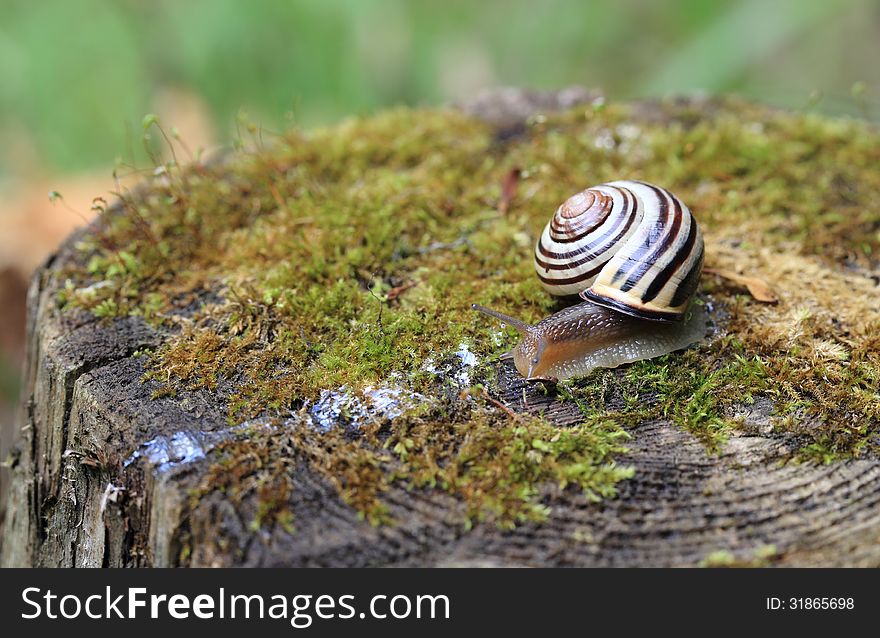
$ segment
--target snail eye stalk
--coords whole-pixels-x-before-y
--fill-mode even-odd
[[[475,303],[471,304],[471,308],[484,314],[495,318],[513,327],[522,334],[528,331],[531,327],[530,325],[522,321],[494,310],[485,307]]]

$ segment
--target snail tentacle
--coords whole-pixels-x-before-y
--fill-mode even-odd
[[[488,308],[476,303],[472,303],[471,308],[489,316],[496,318],[518,330],[520,333],[524,333],[532,328],[532,326],[520,320],[510,316]]]

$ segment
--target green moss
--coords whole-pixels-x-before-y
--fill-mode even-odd
[[[639,120],[638,107],[616,104],[535,118],[520,137],[499,143],[488,126],[448,110],[396,110],[307,133],[295,131],[211,166],[161,168],[142,191],[122,197],[122,210],[105,213],[101,226],[82,240],[80,265],[69,267],[60,305],[87,309],[106,320],[136,313],[164,330],[168,339],[152,353],[148,377],[163,383],[165,393],[231,384],[230,421],[295,409],[327,388],[346,386],[353,391],[396,374],[416,390],[427,390],[432,378],[423,368],[467,343],[478,356],[492,358],[515,343],[512,334],[489,338],[495,327],[468,308],[474,300],[533,322],[555,307],[541,289],[530,265],[534,239],[556,205],[576,190],[611,179],[638,178],[670,186],[693,209],[705,233],[707,266],[763,277],[782,297],[778,306],[760,305],[727,280],[705,274],[702,291],[729,315],[720,336],[694,350],[630,366],[623,374],[601,371],[559,390],[563,399],[581,403],[589,431],[557,429],[540,421],[500,423],[483,414],[418,421],[407,415],[384,440],[309,438],[327,477],[346,473],[337,486],[345,498],[374,522],[387,517],[378,495],[393,483],[446,488],[464,498],[471,518],[491,516],[507,524],[540,511],[540,484],[574,482],[591,495],[607,495],[623,474],[607,469],[604,436],[647,418],[667,418],[696,435],[716,451],[736,425],[728,416],[733,406],[764,395],[778,405],[780,429],[795,429],[804,442],[800,460],[829,462],[866,452],[880,424],[880,324],[874,283],[863,274],[880,260],[880,134],[865,123],[772,111],[734,100],[718,100],[700,109],[672,102],[660,105],[657,117]],[[502,179],[514,168],[521,169],[517,191],[503,214],[498,211]],[[505,462],[503,472],[468,460],[467,441]],[[256,521],[287,519],[271,503]],[[622,407],[607,408],[603,398],[619,394]],[[408,426],[422,433],[419,439],[398,430]],[[423,428],[444,430],[435,440]],[[409,453],[406,440],[424,447]]]
[[[279,442],[261,432],[253,431],[250,436],[240,433],[233,438],[220,444],[211,454],[212,460],[199,485],[192,490],[191,507],[196,508],[201,507],[201,498],[212,492],[218,492],[235,505],[240,505],[247,496],[256,495],[257,509],[249,523],[251,529],[257,530],[278,525],[290,534],[294,528],[294,514],[289,508],[289,500],[294,488],[294,474],[295,464],[291,449],[279,449]]]
[[[468,522],[489,519],[505,527],[524,520],[543,520],[550,510],[541,500],[541,486],[550,483],[564,489],[570,485],[575,486],[590,499],[595,500],[614,495],[616,482],[632,476],[632,468],[617,466],[611,458],[625,450],[623,443],[629,436],[620,426],[610,420],[588,421],[570,428],[557,428],[541,419],[520,417],[503,419],[499,424],[497,415],[477,414],[459,422],[424,421],[417,423],[395,423],[388,443],[401,464],[393,476],[414,488],[439,487],[462,497],[467,506]]]
[[[711,553],[704,558],[700,563],[699,567],[716,568],[755,568],[772,566],[779,554],[775,545],[761,545],[754,550],[751,557],[739,558],[727,550],[719,550]]]
[[[625,450],[623,444],[629,435],[611,419],[593,419],[569,428],[557,428],[542,419],[522,416],[513,417],[492,411],[480,402],[467,410],[451,413],[436,408],[417,410],[388,423],[363,425],[356,437],[340,428],[321,433],[306,426],[279,426],[269,431],[260,424],[213,449],[209,469],[193,496],[193,507],[198,507],[209,492],[221,491],[238,503],[246,493],[256,492],[259,512],[253,523],[256,527],[292,515],[285,509],[286,499],[294,488],[295,465],[302,464],[320,475],[337,489],[342,499],[373,524],[393,522],[393,517],[382,497],[395,484],[410,490],[441,489],[459,498],[465,506],[461,523],[468,527],[485,519],[505,528],[526,520],[543,520],[551,510],[543,499],[544,485],[576,488],[592,501],[615,495],[615,484],[632,476],[633,468],[618,466],[612,458]]]
[[[718,452],[736,423],[726,415],[731,407],[738,404],[752,404],[755,394],[767,392],[767,366],[759,358],[747,359],[740,353],[743,345],[732,339],[725,339],[726,343],[692,349],[677,355],[669,355],[633,364],[622,374],[612,370],[596,370],[588,377],[557,389],[561,398],[575,400],[586,417],[610,418],[623,425],[634,425],[647,420],[667,419],[697,436],[710,451]],[[613,396],[619,397],[620,409],[608,409],[608,399]]]

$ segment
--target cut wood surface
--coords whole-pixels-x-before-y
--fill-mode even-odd
[[[133,354],[160,344],[165,334],[135,316],[103,321],[82,310],[58,310],[57,294],[64,286],[64,267],[75,259],[77,241],[88,229],[72,237],[35,275],[29,294],[27,362],[19,444],[14,459],[2,548],[3,566],[385,566],[691,566],[711,564],[766,564],[786,566],[880,566],[880,461],[870,444],[860,454],[823,463],[791,461],[804,442],[797,429],[773,427],[774,402],[765,396],[732,408],[738,423],[714,453],[692,433],[669,420],[653,419],[626,426],[631,437],[617,463],[635,468],[632,477],[617,483],[617,496],[595,501],[572,486],[543,485],[541,499],[550,509],[545,521],[522,521],[511,530],[487,521],[463,525],[463,504],[451,493],[393,483],[383,496],[393,523],[373,525],[340,498],[332,480],[303,463],[291,463],[289,499],[295,518],[292,529],[282,524],[253,526],[260,504],[255,492],[234,499],[220,491],[198,491],[209,477],[212,448],[231,434],[227,403],[229,388],[183,390],[172,396],[153,397],[161,385],[145,378],[145,359]],[[599,95],[579,88],[552,94],[533,94],[515,89],[492,93],[461,106],[466,113],[493,122],[511,135],[532,114],[594,102]],[[504,362],[488,389],[489,396],[513,412],[543,415],[559,428],[574,425],[585,417],[577,405],[520,378],[510,362]],[[660,105],[647,101],[636,108],[637,117],[650,122],[662,117]],[[695,100],[688,106],[694,113],[717,108],[711,101]],[[612,393],[604,399],[611,405],[625,399]],[[714,317],[723,333],[726,318],[716,313]]]

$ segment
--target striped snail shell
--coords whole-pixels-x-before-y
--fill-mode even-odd
[[[509,354],[519,372],[529,380],[557,381],[586,374],[598,367],[612,368],[627,363],[660,356],[689,346],[705,337],[707,317],[702,306],[688,307],[698,285],[703,263],[703,238],[688,208],[676,197],[661,187],[637,181],[615,181],[586,189],[568,199],[556,211],[535,246],[535,269],[545,290],[558,297],[578,295],[585,301],[563,309],[533,325],[474,303],[472,307],[515,328],[523,338]]]
[[[703,262],[703,240],[699,227],[685,204],[666,189],[639,181],[615,181],[589,188],[572,196],[560,206],[546,226],[536,245],[535,268],[543,287],[554,296],[580,295],[584,299],[639,318],[672,321],[681,319],[698,284]]]

